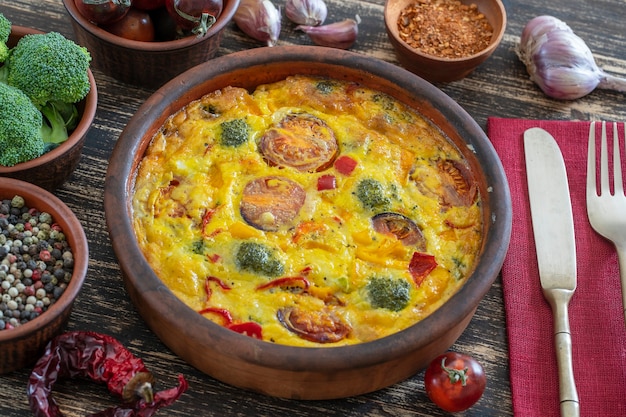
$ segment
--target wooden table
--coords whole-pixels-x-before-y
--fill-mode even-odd
[[[374,393],[341,400],[304,402],[273,398],[228,386],[194,369],[173,354],[148,328],[134,309],[123,287],[119,268],[108,238],[103,207],[103,187],[108,158],[123,127],[151,91],[123,84],[94,69],[99,91],[99,105],[95,121],[88,137],[80,164],[71,179],[55,193],[73,209],[85,227],[91,254],[87,279],[71,317],[69,330],[96,330],[116,335],[129,349],[142,358],[165,386],[173,386],[180,372],[189,380],[190,388],[177,403],[157,414],[165,416],[366,416],[448,416],[431,404],[424,391],[422,372],[401,383]],[[621,2],[606,0],[587,1],[583,0],[527,0],[523,2],[504,0],[508,16],[508,26],[502,43],[493,56],[465,80],[437,86],[459,103],[485,128],[488,116],[541,119],[626,120],[626,99],[622,93],[599,90],[575,102],[563,102],[549,99],[532,83],[514,51],[525,23],[533,17],[544,14],[553,15],[565,21],[588,43],[601,67],[619,76],[626,77],[626,35],[623,30],[623,6]],[[507,337],[501,283],[499,279],[481,303],[470,325],[452,349],[474,355],[484,364],[489,380],[485,396],[464,416],[513,416],[509,378]],[[384,0],[328,0],[329,22],[359,15],[362,21],[358,40],[352,50],[397,64],[384,28],[383,17]],[[60,0],[1,0],[0,9],[14,24],[63,33],[70,38],[74,37],[67,14]],[[83,416],[117,404],[117,399],[110,397],[105,387],[91,382],[70,380],[55,385],[55,395],[66,416]],[[25,390],[29,368],[0,376],[0,416],[30,416]],[[224,35],[219,55],[261,46],[248,38],[231,23]],[[292,30],[293,26],[284,21],[281,43],[308,44],[306,36]]]

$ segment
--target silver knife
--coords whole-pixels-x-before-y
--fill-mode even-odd
[[[554,314],[554,330],[559,382],[561,417],[579,417],[579,400],[575,384],[572,360],[572,343],[569,323],[568,306],[576,288],[576,252],[572,209],[564,160],[557,143],[549,133],[539,128],[531,128],[524,132],[524,144],[528,185],[532,222],[541,284],[544,296],[548,301]]]

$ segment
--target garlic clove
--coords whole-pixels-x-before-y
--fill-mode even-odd
[[[342,21],[320,26],[315,26],[299,25],[294,29],[301,30],[306,33],[309,37],[316,45],[344,49],[350,48],[354,43],[358,35],[358,25],[360,22],[360,18],[358,15],[353,19],[346,19]]]
[[[326,3],[322,0],[287,0],[285,6],[285,15],[293,22],[300,25],[315,26],[321,25],[325,20],[327,16],[327,8]]]
[[[526,45],[526,48],[531,48],[533,45],[528,43],[533,41],[533,43],[543,35],[555,30],[563,30],[567,32],[573,32],[569,26],[564,22],[552,16],[544,15],[531,19],[523,29],[520,41],[521,45]]]
[[[237,27],[249,36],[259,41],[264,42],[269,46],[274,46],[277,44],[281,29],[281,20],[280,9],[275,6],[270,0],[241,0],[238,8],[233,17]]]
[[[584,41],[574,33],[567,24],[551,16],[540,16],[530,20],[524,28],[516,53],[520,59],[525,65],[530,77],[543,91],[547,95],[556,99],[569,100],[577,99],[590,93],[597,88],[609,88],[620,91],[626,91],[626,80],[609,75],[597,66],[591,51]]]

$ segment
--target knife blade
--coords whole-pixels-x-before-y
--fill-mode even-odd
[[[554,337],[558,369],[561,416],[575,417],[579,416],[579,400],[575,383],[572,359],[572,342],[569,321],[568,304],[576,288],[576,250],[572,208],[565,164],[557,143],[549,133],[540,128],[532,128],[524,131],[524,143],[528,188],[533,229],[542,292],[552,308],[554,319]]]

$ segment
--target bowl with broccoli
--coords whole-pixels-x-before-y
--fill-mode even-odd
[[[67,180],[78,164],[86,136],[94,118],[97,105],[97,92],[95,80],[89,68],[91,59],[87,50],[56,32],[44,33],[34,29],[13,25],[0,13],[0,147],[3,151],[0,155],[0,176],[19,179],[30,182],[50,191],[57,188]]]

